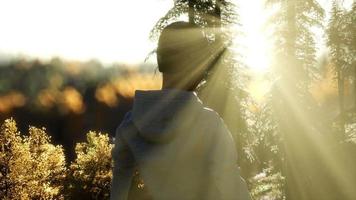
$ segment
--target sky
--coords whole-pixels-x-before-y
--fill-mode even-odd
[[[138,63],[143,61],[147,54],[154,48],[154,44],[148,40],[148,36],[151,29],[155,23],[172,5],[172,1],[164,0],[131,0],[127,1],[119,0],[5,0],[0,2],[0,53],[14,55],[28,55],[32,57],[47,58],[58,56],[68,59],[81,60],[86,60],[94,58],[104,62],[119,62]]]
[[[121,62],[133,64],[143,62],[149,52],[155,48],[155,43],[148,39],[149,32],[157,21],[173,6],[173,0],[64,0],[1,0],[0,5],[0,55],[24,55],[34,58],[49,59],[56,56],[66,59],[83,61],[91,59],[96,59],[104,63]],[[263,71],[268,65],[269,59],[271,58],[270,51],[271,44],[263,27],[269,14],[265,11],[262,0],[250,0],[248,1],[238,1],[241,20],[245,37],[241,42],[245,47],[244,52],[247,64]],[[319,0],[322,5],[326,7],[330,5],[330,0]],[[322,35],[318,35],[318,40],[322,42]],[[353,0],[344,0],[350,2]]]

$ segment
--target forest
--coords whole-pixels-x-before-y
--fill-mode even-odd
[[[275,10],[265,26],[272,30],[270,36],[273,41],[273,57],[267,73],[263,74],[263,85],[254,85],[255,76],[244,60],[244,53],[239,42],[243,37],[243,25],[240,21],[238,1],[222,0],[175,0],[174,5],[152,28],[150,39],[156,41],[165,26],[184,17],[188,21],[199,26],[211,43],[222,40],[228,49],[207,77],[204,85],[199,88],[198,94],[203,103],[216,111],[223,119],[234,138],[238,154],[238,165],[254,200],[356,200],[356,92],[356,1],[348,9],[342,5],[343,1],[333,0],[328,11],[316,0],[265,0],[265,9]],[[161,88],[161,77],[153,65],[145,63],[136,67],[120,63],[104,67],[99,61],[77,62],[54,58],[48,61],[23,59],[19,58],[0,61],[0,199],[109,199],[112,163],[111,151],[116,128],[132,105],[135,90],[155,90]],[[149,199],[143,181],[137,171],[130,194],[130,199]],[[328,49],[321,55],[317,54],[320,41]],[[315,29],[322,31],[323,39],[316,37]]]

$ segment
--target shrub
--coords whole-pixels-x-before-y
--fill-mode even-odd
[[[251,189],[250,191],[253,198],[253,199],[258,200],[283,200],[285,199],[284,190],[284,178],[280,172],[274,172],[273,168],[270,167],[265,169],[260,173],[251,178],[249,181],[251,185]]]
[[[70,184],[69,187],[70,198],[77,199],[109,199],[111,182],[112,176],[112,165],[113,167],[111,152],[113,145],[109,143],[109,138],[107,134],[98,133],[91,131],[87,134],[87,142],[77,144],[75,150],[77,156],[74,162],[72,162],[70,166],[69,177]]]
[[[16,122],[12,119],[7,119],[2,125],[0,131],[0,142],[1,146],[0,151],[0,196],[4,199],[63,199],[63,182],[65,178],[66,169],[65,164],[65,159],[62,147],[51,144],[50,138],[46,133],[44,128],[40,129],[34,127],[30,127],[28,136],[21,136],[21,135],[17,128]]]

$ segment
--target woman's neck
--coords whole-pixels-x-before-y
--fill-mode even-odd
[[[188,90],[187,84],[184,83],[184,79],[178,77],[177,75],[173,74],[174,75],[170,74],[163,73],[162,88],[163,89],[175,89],[184,90]]]

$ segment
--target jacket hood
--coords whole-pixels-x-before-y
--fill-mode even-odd
[[[132,113],[132,121],[137,128],[141,137],[150,142],[166,142],[175,137],[176,129],[182,126],[183,120],[190,120],[183,116],[189,116],[189,113],[194,113],[198,110],[202,110],[203,106],[197,95],[193,92],[184,91],[172,89],[163,89],[165,90],[149,91],[136,91],[134,101]]]

